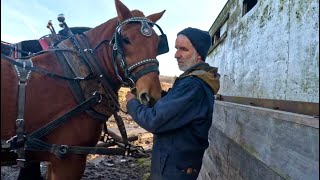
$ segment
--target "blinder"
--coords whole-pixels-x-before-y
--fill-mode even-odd
[[[156,23],[155,25],[157,26],[161,33],[160,37],[159,35],[160,40],[158,45],[157,54],[158,55],[164,54],[170,51],[169,50],[168,42],[166,34],[164,34],[161,28]]]

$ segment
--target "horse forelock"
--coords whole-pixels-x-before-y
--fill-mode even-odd
[[[145,17],[144,13],[139,10],[132,10],[131,12],[134,17]]]
[[[93,30],[98,31],[96,30],[100,30],[102,34],[104,31],[105,33],[106,28],[104,27],[108,27],[113,26],[115,27],[117,23],[117,17],[113,17],[115,18],[112,18],[105,22],[99,25],[92,29]],[[131,11],[132,15],[132,16],[137,17],[145,17],[144,13],[142,11],[138,10],[133,10]],[[111,32],[112,35],[114,31],[115,30],[109,32]],[[115,28],[110,28],[113,29]],[[93,33],[96,34],[98,33]],[[99,32],[98,34],[100,34]]]

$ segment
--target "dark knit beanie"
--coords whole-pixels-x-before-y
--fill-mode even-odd
[[[186,36],[189,39],[193,46],[201,57],[202,57],[202,60],[205,61],[209,49],[211,45],[211,37],[207,31],[205,31],[198,29],[189,27],[179,32],[177,35],[181,34]]]

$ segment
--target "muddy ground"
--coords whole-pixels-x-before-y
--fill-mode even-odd
[[[84,174],[81,180],[141,180],[145,180],[149,179],[149,175],[150,159],[140,158],[139,159],[130,157],[112,156],[99,156],[87,161],[86,169]],[[1,168],[1,180],[16,180],[18,176],[19,168],[16,166],[6,166]],[[45,176],[46,170],[46,164],[41,162],[41,169],[43,176]]]
[[[146,180],[150,180],[150,163],[152,144],[152,134],[139,127],[132,119],[130,116],[125,114],[121,112],[120,114],[125,123],[128,136],[137,136],[138,140],[132,142],[134,145],[143,147],[146,153],[147,157],[137,158],[126,156],[125,157],[121,156],[95,155],[88,155],[87,160],[86,168],[83,176],[81,180]],[[1,166],[1,180],[16,180],[18,176],[19,171],[19,167],[15,166]],[[119,92],[119,101],[122,108],[126,111],[125,104],[125,95],[128,90],[127,88],[121,88]],[[108,127],[109,128],[117,131],[117,127],[115,124],[114,119],[110,118],[107,123]],[[47,169],[46,163],[42,162],[41,165],[41,171],[44,177]],[[170,84],[165,84],[163,89],[166,89],[170,87]]]

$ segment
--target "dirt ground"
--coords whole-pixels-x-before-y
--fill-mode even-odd
[[[137,180],[150,180],[150,163],[152,144],[152,134],[139,127],[132,119],[129,115],[121,112],[120,114],[125,123],[128,136],[138,136],[138,140],[131,142],[135,145],[143,147],[148,157],[141,158],[137,158],[126,156],[125,157],[121,156],[95,155],[88,155],[87,160],[86,168],[83,176],[81,180]],[[16,180],[18,176],[19,171],[19,167],[15,166],[1,166],[1,180]],[[126,111],[125,104],[125,95],[129,89],[127,88],[121,88],[119,92],[119,101],[122,108]],[[114,119],[110,118],[107,122],[108,128],[114,129],[116,132],[117,128],[115,124]],[[47,168],[46,163],[42,162],[41,165],[41,172],[45,178],[46,168]],[[172,84],[166,83],[162,83],[163,89],[167,90]]]

